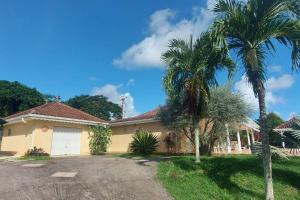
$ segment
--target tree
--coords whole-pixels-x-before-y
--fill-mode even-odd
[[[209,99],[210,95],[209,87],[217,84],[215,76],[216,71],[227,68],[232,69],[233,63],[229,58],[226,53],[222,52],[225,49],[221,49],[214,45],[209,34],[204,33],[194,42],[191,36],[189,43],[182,40],[174,39],[170,41],[169,48],[162,56],[167,66],[164,78],[164,84],[166,92],[169,98],[178,100],[183,109],[191,118],[195,138],[196,150],[196,162],[200,162],[199,141],[199,120],[204,117]]]
[[[243,65],[247,79],[252,86],[255,95],[258,99],[259,103],[260,121],[260,130],[262,134],[263,165],[264,169],[266,200],[274,199],[272,176],[272,165],[269,141],[269,136],[267,132],[266,122],[267,118],[266,111],[265,94],[266,96],[265,85],[267,65],[265,61],[269,53],[276,53],[275,41],[292,49],[291,57],[293,69],[299,68],[300,62],[300,0],[250,0],[246,2],[235,0],[218,0],[213,11],[217,14],[216,19],[212,26],[212,34],[215,41],[229,48],[236,54]]]
[[[205,119],[202,119],[203,125],[200,136],[201,150],[205,153],[211,154],[215,141],[224,136],[225,124],[229,124],[231,127],[235,127],[239,123],[245,121],[247,117],[252,113],[252,109],[244,100],[241,94],[232,92],[231,87],[228,85],[227,85],[211,89],[209,104],[207,106],[207,111]],[[172,101],[168,100],[165,106],[161,107],[158,117],[161,121],[163,125],[169,129],[173,130],[178,133],[183,133],[189,139],[192,144],[194,144],[192,135],[190,130],[192,129],[192,123],[188,114],[181,111],[182,107],[177,101]]]
[[[249,104],[244,101],[243,97],[240,93],[236,93],[232,92],[230,85],[226,85],[212,90],[209,105],[208,103],[207,119],[205,119],[205,127],[204,129],[208,139],[208,148],[210,154],[216,140],[223,136],[226,129],[225,125],[227,124],[234,129],[235,129],[237,125],[241,123],[246,121],[248,117],[252,114],[252,109]]]
[[[77,96],[70,99],[65,103],[77,109],[79,109],[92,115],[100,118],[106,120],[111,120],[112,118],[117,119],[121,118],[122,114],[122,110],[120,106],[116,104],[109,101],[108,101],[107,97],[100,95],[93,96],[85,95],[80,95],[82,96]]]
[[[277,146],[281,146],[282,142],[282,138],[281,135],[274,131],[273,129],[278,126],[285,122],[284,121],[284,120],[275,113],[272,112],[267,114],[266,125],[266,130],[269,135],[270,145]]]
[[[0,81],[0,117],[5,117],[16,113],[22,111],[38,106],[44,103],[43,95],[35,89],[34,88],[30,88],[18,82]]]

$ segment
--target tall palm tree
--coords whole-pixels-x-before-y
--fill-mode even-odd
[[[196,162],[200,162],[199,141],[199,125],[200,119],[204,116],[209,97],[209,91],[210,87],[216,85],[217,83],[215,76],[216,71],[227,67],[230,71],[233,67],[233,63],[228,57],[225,49],[220,49],[213,43],[209,34],[204,32],[201,37],[194,42],[191,35],[190,41],[188,42],[181,40],[174,39],[170,41],[169,48],[162,56],[163,59],[167,65],[166,72],[164,79],[164,85],[167,93],[170,99],[179,99],[183,109],[191,118],[193,129],[195,136],[196,158]]]
[[[295,69],[299,68],[300,62],[300,0],[249,0],[246,2],[235,0],[218,0],[214,10],[217,16],[212,28],[212,32],[216,41],[232,50],[236,54],[243,65],[247,79],[252,86],[254,93],[258,99],[259,103],[260,119],[260,124],[262,136],[263,161],[265,182],[265,189],[266,199],[274,199],[272,177],[272,166],[269,142],[269,137],[266,130],[266,119],[265,84],[267,66],[265,62],[266,58],[271,54],[276,52],[276,44],[279,43],[292,49],[291,57],[292,61],[292,68]]]

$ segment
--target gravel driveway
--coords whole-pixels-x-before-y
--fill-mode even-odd
[[[158,200],[171,199],[165,190],[155,178],[156,168],[156,163],[140,160],[135,160],[103,156],[96,156],[92,157],[78,157],[58,158],[47,161],[0,162],[0,199],[11,200],[19,199],[26,200],[38,200],[42,199],[49,200],[64,200],[68,199],[73,200],[111,199],[122,200],[136,199],[151,200]],[[57,172],[70,173],[73,177],[52,177]],[[27,165],[29,164],[45,164],[42,166]],[[62,174],[58,173],[58,176]]]

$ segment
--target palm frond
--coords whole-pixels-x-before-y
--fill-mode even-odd
[[[270,144],[272,158],[275,159],[284,159],[288,160],[288,155],[284,150],[271,145]],[[252,153],[253,153],[260,157],[262,156],[262,143],[258,142],[256,142],[252,145],[251,149]]]

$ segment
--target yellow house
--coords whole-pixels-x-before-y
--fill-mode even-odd
[[[149,112],[147,112],[138,116],[113,121],[110,123],[112,130],[112,142],[109,148],[109,152],[113,153],[124,152],[128,152],[130,144],[133,140],[133,136],[139,129],[143,129],[149,131],[158,136],[159,140],[159,144],[157,152],[170,152],[170,151],[178,153],[188,153],[193,151],[192,147],[187,137],[181,137],[184,136],[177,133],[176,137],[171,138],[175,140],[174,149],[169,148],[166,142],[166,137],[174,136],[173,131],[169,130],[162,125],[160,121],[156,117],[159,110],[160,109],[156,109]]]
[[[90,125],[101,125],[105,126],[110,125],[112,129],[112,142],[108,148],[108,152],[113,153],[121,153],[128,152],[132,137],[138,129],[143,129],[148,130],[155,134],[159,137],[159,146],[156,152],[168,152],[170,149],[165,142],[166,137],[170,135],[171,132],[161,125],[160,121],[156,119],[157,109],[138,116],[110,122],[110,123],[79,110],[58,102],[52,102],[12,115],[5,118],[6,123],[3,128],[1,151],[10,152],[18,155],[22,155],[29,149],[34,147],[41,148],[51,155],[90,155],[89,146]],[[188,139],[184,137],[181,141],[177,141],[176,148],[173,152],[184,152],[191,151],[185,148]]]
[[[85,155],[89,154],[89,125],[101,125],[105,126],[109,124],[105,121],[79,110],[58,102],[52,102],[54,103],[49,103],[9,116],[5,118],[6,123],[3,128],[1,150],[2,151],[10,152],[18,155],[22,155],[29,149],[35,147],[42,148],[51,155],[63,155],[70,154]]]

